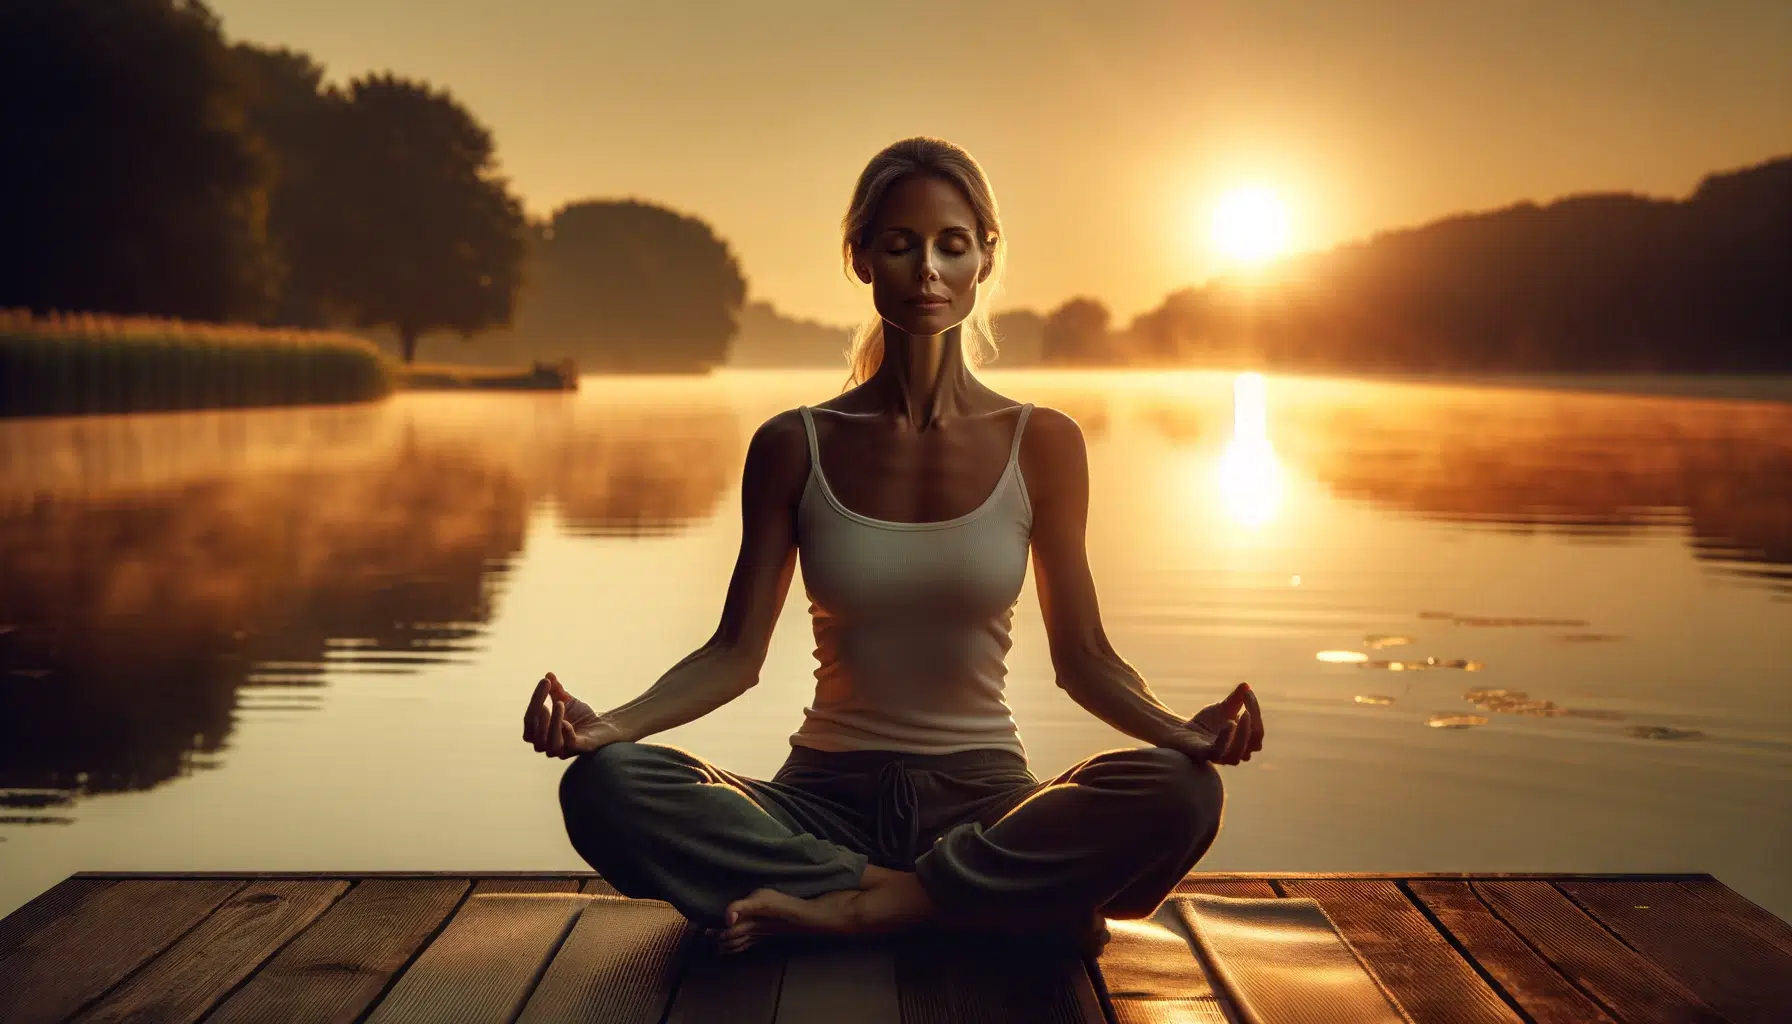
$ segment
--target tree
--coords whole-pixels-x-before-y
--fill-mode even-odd
[[[746,283],[729,248],[704,221],[637,200],[577,202],[558,211],[532,244],[531,281],[519,319],[519,328],[538,352],[577,358],[581,366],[633,371],[702,371],[725,363],[745,299]]]
[[[0,6],[0,123],[5,126],[9,155],[0,167],[0,307],[173,316],[208,320],[257,319],[267,312],[276,278],[264,220],[270,160],[245,128],[239,86],[216,17],[196,0],[8,0]]]
[[[1084,364],[1111,360],[1109,329],[1111,314],[1104,304],[1094,299],[1079,296],[1066,302],[1047,316],[1042,333],[1042,360],[1048,363],[1075,363]]]
[[[343,215],[330,234],[334,257],[322,289],[349,309],[359,326],[389,326],[399,334],[406,363],[413,361],[418,340],[428,330],[449,329],[466,336],[485,327],[509,323],[522,264],[524,219],[521,204],[495,170],[494,145],[489,131],[447,93],[391,76],[369,76],[350,83],[335,126],[342,145],[329,154],[320,173]]]
[[[342,152],[343,95],[323,83],[324,68],[302,52],[238,43],[230,51],[243,85],[243,100],[247,125],[274,159],[268,199],[268,234],[278,262],[278,297],[269,317],[271,323],[307,327],[326,327],[340,316],[331,316],[330,271],[346,251],[339,237],[345,215],[353,215],[332,192],[326,176],[331,160],[353,159]]]

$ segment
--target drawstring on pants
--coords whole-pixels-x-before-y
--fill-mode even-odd
[[[885,763],[879,772],[876,787],[873,828],[878,857],[884,864],[900,870],[912,870],[920,831],[920,819],[915,785],[902,759],[894,758]]]

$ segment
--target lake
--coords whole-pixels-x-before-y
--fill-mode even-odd
[[[1427,383],[1192,373],[989,371],[992,387],[1072,414],[1088,435],[1093,489],[1088,542],[1108,636],[1166,704],[1187,716],[1247,679],[1265,706],[1267,745],[1250,763],[1220,769],[1229,789],[1224,827],[1202,870],[1706,872],[1786,919],[1792,909],[1792,404]],[[77,870],[584,870],[562,827],[555,787],[568,762],[539,755],[520,739],[525,700],[547,669],[600,710],[631,700],[713,631],[739,538],[738,481],[747,438],[771,413],[838,393],[843,371],[732,371],[698,379],[586,377],[579,393],[406,393],[376,405],[0,421],[0,915]],[[654,737],[761,778],[777,769],[813,689],[812,642],[799,575],[756,688],[704,719]],[[1076,706],[1054,683],[1030,574],[1016,614],[1008,694],[1035,773],[1046,778],[1103,749],[1137,745]]]

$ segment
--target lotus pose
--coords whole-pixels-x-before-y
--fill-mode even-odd
[[[571,759],[558,788],[570,841],[579,854],[623,895],[668,901],[731,953],[778,933],[875,934],[922,927],[1060,934],[1099,949],[1106,919],[1148,917],[1210,846],[1220,827],[1224,794],[1215,765],[1235,765],[1263,747],[1263,716],[1247,684],[1189,718],[1169,710],[1106,640],[1084,546],[1089,487],[1084,436],[1067,414],[1004,397],[973,375],[991,330],[978,285],[994,286],[1006,249],[988,179],[968,153],[940,139],[910,138],[880,151],[860,175],[843,225],[845,266],[871,289],[877,317],[853,338],[849,389],[823,402],[774,415],[756,430],[744,459],[741,543],[717,631],[637,698],[600,714],[549,673],[536,685],[524,718],[524,739],[542,754]],[[721,707],[756,683],[799,556],[812,613],[818,684],[783,765],[769,781],[733,774],[679,748],[643,740]],[[1034,776],[1003,692],[1010,625],[1030,554],[1057,684],[1091,714],[1147,745],[1100,753],[1045,781]]]

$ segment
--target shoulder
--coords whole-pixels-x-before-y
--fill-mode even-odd
[[[1081,426],[1074,418],[1058,409],[1047,406],[1035,406],[1030,416],[1022,439],[1021,456],[1023,462],[1031,461],[1046,466],[1060,464],[1063,460],[1073,458],[1079,460],[1086,458],[1086,442]]]
[[[1086,445],[1082,428],[1074,418],[1054,407],[1036,406],[1030,416],[1023,436],[1019,456],[1020,472],[1037,514],[1054,515],[1057,509],[1073,509],[1085,502],[1089,487]]]
[[[745,462],[745,473],[748,479],[774,485],[799,480],[808,472],[809,453],[805,426],[799,409],[793,408],[775,414],[759,425],[749,442]]]

